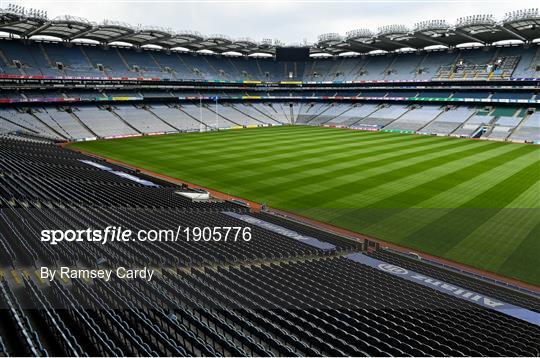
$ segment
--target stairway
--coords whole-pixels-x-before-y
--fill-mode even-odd
[[[202,126],[204,126],[206,132],[209,129],[207,128],[213,129],[211,128],[218,129],[213,126],[206,123],[201,119],[203,118],[197,118],[186,111],[183,110],[181,106],[177,107],[173,107],[175,108],[183,113],[197,122],[201,125],[201,129],[202,131]]]
[[[292,124],[296,124],[297,118],[295,118],[294,109],[293,111],[294,106],[289,106],[290,112],[290,123]]]
[[[327,76],[326,80],[332,81],[337,80],[337,74],[343,63],[345,59],[343,58],[336,60],[333,61],[337,62],[333,64]],[[340,79],[343,80],[343,76],[344,78],[343,74]]]
[[[527,114],[525,114],[522,119],[516,127],[512,129],[507,137],[508,138],[515,132],[522,128],[527,121],[527,119],[531,116]]]
[[[355,107],[351,106],[347,106],[345,110],[341,112],[336,115],[333,116],[329,119],[325,121],[320,123],[321,125],[329,122],[336,118],[337,118],[351,110],[351,109]]]
[[[142,135],[143,133],[133,126],[117,113],[116,113],[112,107],[111,108],[107,108],[108,111],[119,119],[119,120],[137,133]]]
[[[240,78],[244,78],[244,77],[243,73],[239,70],[233,61],[229,58],[227,60],[230,64],[232,68],[234,68]],[[248,78],[246,79],[249,79],[249,75]]]
[[[421,69],[423,69],[422,65],[423,65],[430,53],[428,51],[423,57],[422,59],[417,65],[414,70],[414,73],[413,78],[416,78],[418,74],[418,70]]]
[[[212,105],[206,105],[205,107],[210,111],[214,113],[219,117],[220,117],[225,120],[229,122],[234,124],[234,125],[242,127],[240,126],[243,126],[239,124],[228,118],[224,116],[220,113],[219,114],[219,109],[217,112],[214,110]],[[218,128],[219,130],[219,125]],[[217,123],[216,124],[217,126]]]
[[[90,133],[95,137],[98,138],[100,137],[89,127],[75,114],[73,110],[69,112],[68,112],[71,116],[76,121]]]
[[[128,63],[124,57],[122,55],[118,49],[115,49],[117,54],[121,60],[123,64],[124,64],[128,71],[131,71],[131,69]]]
[[[94,64],[86,52],[83,46],[80,46],[79,48],[83,56],[87,62],[89,67],[98,71],[98,72],[102,72],[105,76],[108,76],[108,74],[106,71],[104,66],[103,71],[101,71],[98,69],[96,64]]]
[[[3,116],[0,116],[0,120],[3,120],[12,124],[18,127],[22,128],[27,131],[34,134],[38,135],[40,134],[33,129],[29,128],[18,122],[15,122]]]
[[[253,109],[260,113],[264,116],[277,123],[278,124],[283,124],[277,120],[267,113],[264,112],[257,107],[252,106]],[[274,111],[275,113],[275,110],[272,106],[271,108],[273,112]]]
[[[206,56],[202,56],[202,57],[207,64],[215,73],[216,77],[213,78],[218,78],[222,75],[220,71],[213,66],[208,60]],[[227,73],[224,71],[223,70],[223,75],[225,78],[229,77]]]
[[[368,117],[369,117],[380,109],[380,107],[376,107],[373,111],[366,115],[360,118],[353,122],[351,122],[347,124],[349,127],[354,125],[361,121],[362,120]]]
[[[260,62],[259,64],[258,60],[255,60],[257,67],[260,73],[260,77],[259,79],[264,81],[266,78],[265,73],[263,72],[261,67],[260,66]]]
[[[147,107],[143,109],[149,112],[149,113],[162,122],[179,132],[181,132],[181,130],[165,120],[156,114],[150,107]]]
[[[256,118],[246,113],[234,106],[232,103],[231,108],[240,113],[252,119],[257,122],[262,124],[266,124],[267,123],[263,122]]]
[[[0,58],[4,63],[7,66],[13,66],[13,63],[10,62],[5,55],[1,49],[0,52]]]
[[[161,72],[166,72],[164,68],[161,65],[156,59],[152,52],[150,51],[148,51],[148,54],[152,60],[154,62]]]
[[[306,122],[305,124],[309,124],[315,119],[322,115],[326,112],[332,108],[332,106],[330,105],[328,105],[321,111],[312,115]]]
[[[398,57],[398,55],[394,55],[394,57],[387,67],[383,70],[383,72],[382,74],[386,80],[387,72],[393,70],[393,68],[392,68]]]
[[[40,116],[36,116],[33,111],[31,111],[28,113],[40,123],[51,131],[55,133],[62,138],[67,139],[69,138],[69,135],[65,129],[61,127],[57,122],[57,124],[65,133],[63,134],[59,132],[55,129],[44,122],[38,117]]]
[[[440,110],[442,111],[438,114],[430,121],[423,126],[418,129],[417,132],[419,132],[423,129],[430,125],[432,123],[444,113],[446,112],[444,110]]]
[[[349,76],[352,76],[351,80],[357,80],[360,76],[361,78],[361,73],[364,69],[370,62],[370,60],[374,57],[369,57],[364,61],[366,62],[359,61],[358,65],[354,66],[348,74],[346,74],[345,78],[349,78]]]
[[[39,43],[39,47],[50,68],[56,68],[56,62],[54,65],[52,62],[43,45],[44,44]]]

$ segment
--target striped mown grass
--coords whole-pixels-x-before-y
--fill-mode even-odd
[[[540,147],[530,145],[377,132],[365,132],[328,128],[291,126],[215,132],[132,138],[71,144],[72,146],[155,172],[187,181],[352,230],[383,240],[535,284],[540,285],[540,161]]]

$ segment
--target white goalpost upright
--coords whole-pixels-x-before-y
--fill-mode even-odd
[[[215,99],[215,105],[216,121],[216,129],[219,130],[219,123],[218,106],[218,96],[216,96]]]
[[[202,96],[199,96],[200,103],[199,110],[200,114],[199,112],[200,117],[199,115],[200,127],[200,132],[203,132],[203,128],[202,113]]]

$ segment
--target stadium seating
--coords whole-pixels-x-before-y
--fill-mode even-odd
[[[520,56],[520,60],[513,73],[513,77],[520,78],[533,78],[538,77],[539,73],[538,68],[540,57],[540,48],[534,46],[527,49],[520,50],[516,48],[506,49],[504,50],[511,50],[515,56]]]
[[[515,129],[511,136],[512,140],[520,141],[525,142],[534,142],[538,143],[540,140],[540,112],[536,112],[527,118],[522,121],[520,125]]]
[[[390,65],[385,69],[385,79],[392,80],[407,80],[416,77],[417,69],[421,62],[425,58],[423,54],[414,53],[412,54],[403,54],[397,55]]]
[[[324,112],[328,108],[328,104],[324,103],[300,103],[297,110],[295,112],[296,118],[295,122],[300,124],[304,124],[308,123],[316,118]]]
[[[223,104],[225,105],[218,106],[217,112],[215,107],[209,106],[209,109],[216,112],[220,117],[236,124],[239,125],[248,127],[262,125],[264,122],[259,121],[258,119],[250,116],[240,111],[233,105]]]
[[[463,125],[452,133],[452,134],[456,136],[467,137],[473,137],[477,135],[482,128],[486,125],[491,124],[494,117],[490,115],[483,115],[475,114],[469,117],[467,121],[463,123]]]
[[[390,248],[361,235],[342,236],[343,231],[290,214],[214,194],[144,171],[69,149],[65,142],[141,136],[143,142],[158,134],[225,130],[200,136],[225,143],[236,134],[247,142],[251,130],[233,131],[238,128],[290,125],[343,127],[356,130],[398,132],[369,134],[334,129],[310,129],[330,153],[334,172],[345,174],[336,188],[322,188],[333,200],[328,222],[338,225],[352,211],[367,233],[389,222],[405,217],[406,210],[385,207],[390,203],[405,204],[409,196],[419,208],[431,194],[441,194],[437,184],[449,181],[460,207],[474,206],[479,196],[484,202],[493,190],[508,194],[504,205],[517,202],[508,189],[535,169],[519,159],[532,157],[529,145],[501,146],[510,150],[496,151],[496,143],[450,140],[398,134],[412,133],[540,144],[540,89],[540,45],[528,36],[538,30],[535,24],[507,21],[477,27],[456,25],[447,29],[401,31],[399,26],[382,27],[371,40],[357,39],[354,31],[345,38],[310,45],[311,57],[296,61],[281,61],[275,46],[264,41],[253,45],[265,54],[255,52],[233,40],[178,33],[110,22],[81,24],[75,17],[41,19],[31,10],[18,15],[19,7],[11,5],[2,11],[3,35],[0,44],[0,356],[206,356],[421,356],[540,356],[540,326],[530,319],[540,312],[539,294],[428,258]],[[88,241],[48,243],[41,239],[45,230],[115,229],[164,231],[168,239],[101,243]],[[241,146],[235,150],[247,157],[238,174],[245,175],[246,193],[260,191],[259,181],[270,183],[274,189],[297,195],[315,185],[294,177],[303,188],[283,188],[282,167],[270,160],[271,175],[248,174],[264,155]],[[78,270],[150,269],[154,279],[41,278],[39,268],[56,269],[63,267]],[[475,215],[464,231],[451,209],[425,228],[415,220],[400,242],[413,247],[449,216],[457,223],[450,229],[471,238],[486,229]],[[180,145],[176,171],[181,179],[190,166],[213,172],[206,159],[221,167],[221,159],[209,158],[213,143],[194,134],[166,137],[173,141],[192,136],[200,157],[190,160]],[[466,203],[459,180],[464,175],[471,182],[486,176],[500,179],[500,183]],[[249,239],[192,238],[189,229],[249,228]],[[306,169],[322,187],[331,178],[313,166],[317,155],[314,148],[303,147],[301,160],[286,164]],[[458,38],[492,43],[507,36],[527,38],[522,46],[508,43],[484,46],[454,43]],[[347,204],[350,196],[366,202],[366,208],[377,211],[375,222]],[[260,144],[261,149],[289,155],[282,142],[275,145]],[[481,298],[518,307],[500,309],[480,303]],[[99,33],[113,41],[88,41],[84,34]],[[412,282],[407,274],[424,276],[432,286]],[[338,144],[316,133],[333,130]],[[319,211],[314,195],[304,213]],[[163,156],[152,163],[156,171],[170,158]],[[279,128],[284,138],[300,128]],[[353,175],[364,170],[367,176],[359,181]],[[458,158],[466,164],[444,165]],[[416,27],[437,25],[437,21],[421,23]],[[177,41],[187,48],[166,46]],[[491,221],[504,214],[496,209]],[[300,142],[313,140],[301,133]],[[509,171],[499,164],[508,159]]]
[[[500,286],[483,281],[478,280],[462,272],[451,271],[444,268],[429,264],[423,263],[416,258],[387,250],[377,250],[369,253],[370,256],[401,267],[413,270],[416,272],[430,276],[456,285],[469,287],[477,292],[487,294],[495,298],[517,305],[521,305],[525,307],[529,307],[535,311],[540,311],[540,301],[533,299],[528,295],[515,290],[508,290]]]
[[[61,141],[116,137],[211,129],[285,124],[336,125],[361,129],[390,130],[502,140],[535,142],[534,121],[522,120],[525,103],[535,104],[536,92],[516,88],[470,89],[466,87],[447,89],[443,86],[414,88],[397,86],[383,87],[372,85],[358,87],[284,88],[279,87],[219,88],[173,87],[165,89],[130,85],[92,87],[73,86],[59,89],[30,89],[2,90],[0,96],[14,107],[4,107],[0,114],[0,133],[22,133]],[[459,48],[411,53],[407,52],[326,58],[319,57],[297,62],[281,62],[271,58],[241,57],[107,46],[38,42],[25,43],[15,39],[0,40],[0,73],[25,75],[148,78],[170,80],[202,80],[325,81],[480,80],[536,76],[540,57],[538,46],[492,46],[477,48]],[[493,104],[487,117],[473,115],[462,101]],[[182,98],[199,96],[229,98],[233,101],[214,104],[211,100],[205,101],[201,109],[197,103],[185,102]],[[242,96],[261,96],[282,97],[272,103],[242,103]],[[453,101],[451,109],[440,109],[427,103],[435,98]],[[340,96],[359,97],[373,102],[342,103],[338,100]],[[498,103],[521,103],[514,113],[505,113]],[[419,106],[392,102],[397,99],[415,98]],[[132,105],[116,104],[120,100],[146,101]],[[18,104],[11,101],[39,102],[39,106]],[[113,101],[99,105],[94,101]],[[85,103],[64,103],[81,100]],[[56,102],[56,106],[42,102]],[[288,103],[284,97],[292,98]]]
[[[153,133],[169,133],[178,131],[177,129],[166,123],[156,116],[150,111],[145,110],[145,108],[139,108],[128,105],[121,106],[115,106],[114,112],[132,127],[136,129],[139,132],[144,134]]]
[[[92,65],[84,54],[83,50],[78,45],[67,47],[62,44],[49,43],[44,46],[46,53],[52,64],[62,64],[63,72],[66,76],[86,76],[97,77],[104,75]]]
[[[98,356],[174,355],[178,356],[229,355],[265,356],[426,355],[510,355],[536,356],[540,353],[535,342],[540,332],[539,327],[420,285],[349,259],[349,253],[365,251],[366,242],[349,239],[285,217],[266,212],[253,212],[245,206],[223,200],[194,201],[175,193],[179,190],[192,191],[54,145],[43,139],[31,139],[12,135],[0,138],[0,253],[1,270],[13,269],[15,279],[0,278],[0,313],[3,324],[13,327],[12,333],[1,338],[0,351],[11,355]],[[245,241],[199,243],[183,239],[169,242],[118,242],[113,245],[62,242],[52,246],[39,241],[39,231],[46,229],[80,229],[105,227],[116,224],[134,230],[145,228],[171,229],[198,226],[250,226],[253,240]],[[379,249],[365,252],[373,257],[536,311],[540,308],[535,297]],[[77,279],[54,280],[48,285],[23,271],[38,264],[50,267],[65,265],[72,267],[160,267],[152,281],[113,278],[109,281]],[[188,113],[187,105],[179,108],[153,104],[143,108],[116,106],[109,111],[95,107],[76,108],[88,124],[97,132],[102,122],[94,118],[102,111],[143,131],[147,117],[133,117],[130,111],[151,112],[163,123],[177,124],[188,117],[176,117],[175,113]],[[351,108],[341,105],[315,104],[292,109],[297,113],[306,116],[329,113],[336,118],[351,112],[347,120],[351,122],[381,109],[391,118],[401,113],[430,112],[417,118],[430,118],[443,110],[436,106],[425,108],[380,108],[367,104]],[[240,111],[253,120],[257,117],[275,120],[278,109],[284,113],[289,107],[282,103],[227,106],[230,111]],[[330,251],[314,245],[312,240],[331,246]],[[50,112],[39,108],[40,117]],[[235,215],[253,220],[248,223]],[[194,104],[192,111],[202,109]]]
[[[346,104],[333,103],[329,105],[315,118],[309,121],[309,125],[318,125],[322,124],[327,123],[338,117],[349,110],[351,106]]]
[[[371,125],[375,126],[382,127],[386,126],[406,113],[411,110],[408,106],[398,105],[386,105],[382,104],[384,105],[380,105],[377,111],[371,113],[367,116],[362,119],[356,124],[367,125]]]
[[[490,95],[488,92],[463,92],[459,91],[455,93],[454,92],[453,98],[475,98],[479,99],[486,98]]]
[[[68,139],[73,140],[91,138],[95,138],[95,135],[81,122],[70,112],[65,110],[47,107],[36,110],[34,113],[41,121],[57,131]]]
[[[447,135],[451,133],[455,130],[461,125],[470,117],[475,113],[468,108],[464,106],[459,107],[449,107],[445,108],[444,112],[439,115],[434,121],[430,123],[421,130],[422,133],[428,134],[432,134]]]
[[[540,50],[536,45],[529,48],[513,47],[495,47],[472,49],[460,49],[450,53],[446,51],[430,51],[418,54],[409,54],[373,55],[366,58],[311,59],[306,62],[286,62],[280,63],[272,59],[248,59],[174,53],[151,50],[138,51],[133,49],[112,47],[105,49],[97,46],[69,45],[54,43],[38,43],[34,46],[26,46],[16,40],[1,40],[0,51],[5,64],[0,67],[5,74],[13,74],[56,76],[79,76],[150,77],[170,79],[205,79],[278,81],[289,80],[322,81],[376,80],[475,79],[488,79],[516,77],[538,77],[538,62],[540,58]],[[501,61],[499,69],[490,72],[488,67],[497,61]],[[21,68],[16,67],[14,61],[21,63]]]
[[[209,105],[203,105],[202,107],[198,105],[186,104],[188,105],[182,105],[180,109],[187,115],[196,120],[203,123],[206,127],[211,128],[230,128],[241,124],[234,122],[219,115],[220,111],[219,106],[217,110],[216,110],[215,106]]]
[[[179,131],[189,131],[198,130],[200,127],[200,122],[188,115],[177,107],[164,105],[160,104],[153,104],[146,109],[157,117],[170,126],[177,129]]]
[[[443,112],[439,106],[421,106],[423,107],[413,109],[404,114],[400,118],[386,126],[385,129],[393,129],[409,131],[422,131],[422,128],[427,125],[434,120]]]
[[[259,122],[260,123],[253,123],[257,125],[264,124],[271,124],[269,125],[283,124],[278,121],[271,115],[267,111],[263,110],[256,105],[247,103],[242,104],[233,104],[234,108],[241,113]]]
[[[116,137],[204,130],[222,128],[280,125],[288,123],[315,125],[335,125],[361,129],[390,130],[416,132],[421,134],[452,135],[465,137],[478,136],[488,139],[535,142],[534,118],[528,122],[525,118],[525,108],[513,106],[505,107],[486,107],[486,111],[476,108],[469,108],[464,105],[443,106],[426,104],[402,105],[397,104],[296,102],[248,103],[204,103],[202,107],[198,104],[188,102],[180,104],[165,102],[130,105],[122,104],[100,106],[83,105],[55,107],[7,108],[0,111],[0,133],[24,133],[60,141]],[[107,95],[136,95],[129,91],[107,91]],[[397,97],[401,93],[390,93]]]
[[[451,96],[452,94],[452,92],[448,91],[422,91],[418,93],[417,97],[421,97],[440,98],[447,98]]]
[[[518,92],[495,92],[491,97],[491,99],[531,99],[532,95],[530,92],[522,92],[524,93]]]
[[[81,50],[88,59],[94,68],[99,69],[100,72],[107,76],[131,77],[135,77],[134,73],[129,71],[129,69],[119,56],[116,48],[103,49],[98,47],[81,47]]]
[[[0,109],[0,120],[3,120],[2,124],[13,131],[21,131],[31,133],[52,139],[60,139],[65,138],[59,133],[54,131],[54,130],[40,122],[39,118],[30,112],[30,113],[20,110],[2,108],[4,109]]]
[[[110,137],[141,134],[136,129],[128,124],[113,112],[106,109],[93,106],[79,106],[74,109],[72,115],[81,121],[91,132],[96,134],[96,136],[105,138]]]
[[[343,113],[339,116],[331,120],[330,123],[334,123],[351,126],[362,119],[377,111],[378,107],[376,104],[363,104],[359,105],[352,106],[347,112]]]
[[[484,136],[489,139],[500,140],[505,140],[515,128],[519,125],[522,120],[522,117],[504,116],[499,116],[495,121],[490,133]]]

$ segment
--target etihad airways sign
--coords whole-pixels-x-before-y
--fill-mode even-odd
[[[385,262],[365,255],[360,253],[356,253],[345,256],[349,259],[385,272],[422,285],[444,293],[467,301],[528,322],[540,326],[540,314],[536,312],[504,302],[470,290],[450,284],[440,280],[394,265]]]

